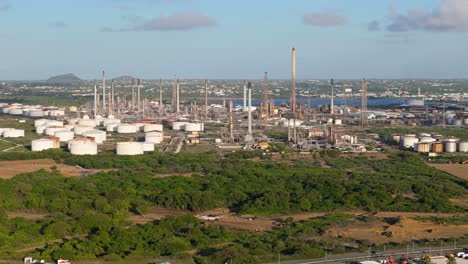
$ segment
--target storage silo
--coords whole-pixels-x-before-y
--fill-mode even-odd
[[[121,124],[117,126],[117,133],[126,134],[138,133],[137,132],[137,126],[133,124]]]
[[[464,125],[468,125],[468,117],[465,117],[464,120]]]
[[[460,141],[458,144],[458,151],[464,153],[468,152],[468,141]]]
[[[86,126],[93,127],[97,126],[97,124],[96,120],[92,119],[82,119],[78,121],[78,125],[82,126]]]
[[[40,139],[38,139],[32,140],[31,145],[31,150],[35,152],[54,148],[54,141],[50,139],[42,138]]]
[[[77,135],[82,135],[86,132],[90,131],[94,129],[93,127],[85,126],[75,125],[74,129],[73,130],[76,136]]]
[[[25,131],[20,129],[13,129],[9,130],[5,130],[3,133],[3,137],[8,138],[13,138],[24,137],[25,135]]]
[[[83,134],[84,136],[89,137],[95,138],[95,142],[98,144],[102,144],[105,140],[106,142],[106,133],[105,131],[97,130],[90,130],[92,131],[88,131]]]
[[[64,126],[64,125],[63,121],[53,120],[51,120],[47,122],[46,121],[45,125],[50,126]]]
[[[425,153],[429,153],[430,151],[430,143],[428,143],[422,142],[424,143],[419,143],[415,144],[417,152]]]
[[[76,139],[69,141],[69,143],[68,143],[71,154],[76,155],[97,155],[97,143],[87,139]]]
[[[143,131],[146,132],[150,132],[154,131],[161,132],[163,131],[163,125],[161,124],[146,124],[144,127]]]
[[[154,152],[155,150],[155,144],[150,142],[143,142],[143,148],[144,152]]]
[[[163,133],[161,132],[149,132],[145,134],[145,140],[146,142],[150,142],[154,144],[160,144],[163,140]]]
[[[443,143],[437,142],[435,143],[433,143],[432,146],[432,152],[437,153],[442,153],[443,151]]]
[[[419,142],[419,139],[415,137],[415,135],[406,135],[402,137],[401,136],[400,145],[403,148],[411,148],[415,146],[413,145]]]
[[[109,123],[111,124],[107,124],[106,127],[106,131],[109,132],[117,132],[117,127],[121,124],[119,123]]]
[[[54,136],[58,138],[62,142],[67,142],[73,139],[74,137],[74,132],[72,131],[59,131],[55,132]]]
[[[37,127],[43,125],[44,125],[48,122],[52,120],[46,119],[39,119],[34,121],[34,126]]]
[[[457,143],[455,142],[449,141],[445,141],[444,144],[444,151],[448,153],[453,153],[457,151]]]
[[[54,126],[52,126],[45,129],[45,134],[49,136],[54,136],[55,134],[55,132],[62,131],[66,131],[68,130],[64,127]]]
[[[141,142],[118,142],[116,146],[116,151],[117,155],[140,155],[144,154],[143,145],[143,143]]]

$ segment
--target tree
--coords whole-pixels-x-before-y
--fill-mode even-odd
[[[451,255],[447,256],[447,262],[445,263],[450,264],[457,264],[456,260],[454,256],[455,255],[449,254]]]

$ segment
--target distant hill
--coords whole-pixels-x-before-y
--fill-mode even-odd
[[[47,82],[56,83],[77,83],[83,81],[75,75],[71,73],[67,74],[59,75],[51,77],[47,80]]]
[[[113,79],[118,82],[129,82],[133,80],[134,78],[135,80],[138,78],[129,75],[125,75],[123,76],[122,76],[114,78]]]

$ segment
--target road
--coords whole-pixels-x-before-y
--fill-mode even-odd
[[[353,261],[372,260],[379,260],[386,259],[390,256],[406,256],[415,257],[425,255],[433,256],[437,256],[444,255],[450,253],[454,253],[454,251],[460,250],[468,246],[462,246],[452,247],[454,246],[440,248],[435,246],[436,247],[419,248],[404,250],[392,250],[384,252],[376,252],[376,254],[363,253],[359,254],[353,254],[333,256],[325,258],[317,259],[300,260],[280,262],[280,263],[285,264],[307,264],[330,263],[345,263]]]

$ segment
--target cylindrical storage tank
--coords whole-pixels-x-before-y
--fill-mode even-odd
[[[45,129],[45,134],[49,136],[54,136],[55,134],[55,132],[62,131],[67,131],[65,127],[49,127]]]
[[[334,121],[335,125],[342,125],[342,120],[340,119],[335,119]]]
[[[414,144],[419,142],[418,138],[417,138],[413,135],[409,136],[405,135],[406,136],[401,137],[400,144],[401,147],[406,148],[410,148],[414,147]]]
[[[55,132],[54,136],[58,138],[62,142],[67,142],[73,139],[74,137],[74,132],[72,131],[59,131]]]
[[[444,151],[448,153],[453,153],[457,151],[457,143],[455,142],[448,141],[444,142]]]
[[[150,142],[156,144],[160,144],[163,140],[163,133],[161,132],[149,132],[145,134],[145,140],[146,142]]]
[[[2,109],[2,113],[7,114],[9,113],[10,107],[3,107]]]
[[[134,125],[136,126],[138,131],[144,131],[144,128],[145,124],[143,123],[135,123]]]
[[[35,109],[37,110],[32,110],[29,112],[29,116],[32,117],[42,117],[44,116],[44,112],[41,110],[39,110]]]
[[[11,129],[9,130],[5,130],[3,133],[3,137],[8,138],[13,138],[24,137],[25,135],[25,131],[20,129]]]
[[[29,116],[29,112],[32,110],[29,109],[22,109],[22,115],[25,116]]]
[[[454,120],[453,118],[447,118],[446,120],[446,124],[451,125],[453,124]]]
[[[464,119],[464,125],[468,125],[468,117]]]
[[[97,124],[97,122],[95,120],[91,119],[82,119],[78,121],[78,125],[83,126],[95,127]]]
[[[106,127],[107,127],[108,124],[120,124],[121,122],[121,120],[119,119],[108,119],[110,118],[106,119],[103,122],[103,126]]]
[[[161,132],[163,131],[163,125],[161,124],[146,124],[145,126],[144,124],[144,128],[143,131],[146,132],[150,132],[154,131]]]
[[[186,125],[182,128],[186,131],[189,132],[198,132],[202,131],[201,128],[201,124],[199,123],[187,123],[189,124],[184,124]]]
[[[63,121],[52,120],[45,123],[47,124],[44,125],[51,126],[62,126],[63,128],[64,124]]]
[[[460,119],[456,119],[453,121],[453,125],[456,126],[462,126],[463,125],[463,121]]]
[[[111,124],[107,124],[106,127],[106,131],[109,132],[117,132],[117,127],[121,124],[119,123],[109,123]]]
[[[95,138],[95,142],[98,144],[102,144],[105,140],[106,142],[106,133],[105,131],[97,130],[90,130],[92,131],[88,131],[83,134],[84,136],[89,137]]]
[[[52,110],[49,112],[49,116],[53,116],[53,117],[57,116],[61,116],[65,115],[65,111],[63,110]]]
[[[73,125],[79,124],[77,123],[82,119],[78,118],[72,118],[68,120],[68,124]]]
[[[390,137],[392,137],[392,141],[396,144],[399,144],[400,143],[401,135],[395,134]]]
[[[46,139],[52,140],[53,142],[53,148],[58,148],[56,149],[60,148],[60,139],[54,136],[49,136],[47,137],[43,137]]]
[[[48,122],[52,120],[44,119],[39,119],[34,121],[34,126],[37,127],[43,125],[44,125]]]
[[[418,134],[418,137],[421,137],[419,138],[424,137],[431,137],[431,134],[422,132]]]
[[[118,142],[116,146],[116,149],[117,155],[140,155],[144,154],[143,145],[143,143],[141,142]]]
[[[129,134],[133,133],[137,133],[137,126],[133,124],[121,124],[117,126],[117,133]]]
[[[458,151],[461,152],[465,153],[468,152],[468,141],[462,141],[458,143]]]
[[[433,143],[432,146],[432,152],[437,153],[442,153],[443,151],[443,144],[439,142],[435,143]]]
[[[31,145],[31,150],[35,152],[54,148],[54,142],[52,139],[48,139],[42,138],[43,139],[38,139],[32,140]]]
[[[424,143],[431,143],[436,141],[436,139],[429,136],[423,136],[425,137],[421,137],[419,140],[419,142]]]
[[[88,120],[91,118],[87,115],[84,115],[82,119],[84,120]]]
[[[44,134],[46,130],[48,127],[47,125],[39,125],[41,126],[37,126],[36,129],[36,133],[39,134]]]
[[[75,135],[82,135],[86,132],[93,130],[95,129],[92,127],[86,126],[82,126],[76,125],[73,130]]]
[[[177,130],[178,131],[183,129],[186,124],[188,124],[188,122],[184,122],[176,121],[178,122],[173,122],[172,127],[173,130]]]
[[[12,115],[22,115],[23,113],[23,109],[19,108],[10,108],[9,112],[8,113]]]
[[[70,140],[68,146],[69,144],[69,149],[72,155],[97,155],[97,143],[90,140]]]
[[[430,152],[430,144],[428,143],[418,143],[417,142],[416,147],[417,152],[428,153]]]
[[[6,130],[11,130],[14,128],[0,128],[0,135],[1,137]]]
[[[461,140],[458,138],[445,138],[447,139],[443,139],[443,141],[452,142],[458,142]]]
[[[155,144],[150,142],[143,142],[143,148],[144,152],[154,152],[155,150]]]

